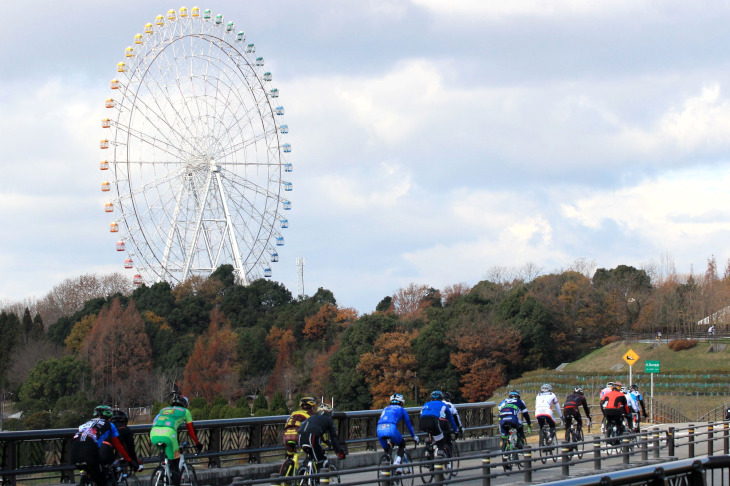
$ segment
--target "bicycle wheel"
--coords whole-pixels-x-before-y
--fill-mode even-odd
[[[381,468],[377,471],[378,477],[378,482],[379,486],[389,486],[390,482],[389,479],[394,472],[394,468],[390,468],[391,462],[391,456],[385,453],[381,455],[379,463],[379,468]]]
[[[287,457],[287,458],[281,465],[279,473],[280,477],[285,478],[289,476],[294,476],[296,472],[294,468],[295,468],[295,464],[292,458]],[[282,480],[282,484],[285,484],[289,486],[294,485],[296,481],[290,480],[292,481]]]
[[[549,432],[546,432],[545,428],[541,428],[539,435],[539,448],[540,446],[539,452],[540,458],[543,464],[545,464],[549,455],[549,451],[545,448],[548,444],[547,442],[547,438],[546,434],[549,434]]]
[[[450,455],[452,459],[450,466],[450,478],[457,476],[460,465],[458,443],[454,441],[450,445]]]
[[[502,445],[501,449],[504,454],[502,456],[503,468],[505,472],[512,470],[512,465],[507,463],[512,460],[512,455],[511,453],[512,449],[512,445],[509,439],[502,439]]]
[[[584,452],[585,445],[584,440],[584,435],[581,427],[576,431],[574,439],[577,443],[576,448],[577,455],[579,459],[582,459]]]
[[[150,486],[166,486],[167,482],[166,481],[166,477],[164,468],[162,466],[158,466],[153,472],[150,478]]]
[[[443,464],[443,469],[444,479],[448,480],[455,476],[453,458],[453,449],[451,444],[444,444],[443,455],[444,459],[446,459]]]
[[[337,472],[337,466],[336,466],[330,462],[328,467],[329,467],[331,473],[334,473],[329,478],[330,480],[330,484],[337,484],[341,482],[340,480],[340,476]]]
[[[307,466],[300,466],[297,472],[296,476],[304,476],[303,478],[298,480],[298,486],[314,486],[314,481],[309,475],[309,470]]]
[[[186,463],[184,467],[181,470],[181,486],[198,486],[197,476],[195,471],[192,465]]]
[[[422,475],[421,479],[423,483],[428,483],[432,482],[434,478],[433,473],[434,468],[434,464],[432,462],[427,464],[419,464],[419,470]],[[422,452],[421,460],[425,462],[434,460],[434,449],[427,447]]]
[[[121,476],[117,481],[118,486],[141,486],[140,482],[136,476],[132,474],[127,474],[126,476]]]
[[[404,476],[410,476],[412,477],[399,477],[395,485],[400,484],[400,486],[413,486],[414,480],[412,476],[414,471],[413,470],[411,458],[407,451],[404,451],[403,460],[401,464],[402,474]]]

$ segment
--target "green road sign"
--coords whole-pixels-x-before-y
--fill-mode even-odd
[[[647,361],[649,360],[645,361],[645,373],[659,373],[660,371],[660,361]]]

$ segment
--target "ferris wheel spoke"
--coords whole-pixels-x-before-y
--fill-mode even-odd
[[[161,136],[165,136],[165,144],[175,147],[176,143],[179,150],[184,144],[190,145],[191,150],[195,148],[181,133],[166,120],[162,114],[158,112],[149,104],[144,100],[139,100],[139,106],[147,109],[144,111],[140,110],[141,116],[143,116],[149,123]],[[155,119],[160,120],[162,127],[159,126],[155,123]],[[173,135],[176,140],[171,139],[169,135]],[[154,119],[149,115],[154,114]],[[161,109],[161,108],[158,104],[157,107]],[[163,126],[167,130],[162,129]]]

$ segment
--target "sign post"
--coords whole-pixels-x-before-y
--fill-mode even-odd
[[[629,366],[629,388],[632,384],[632,366],[638,361],[639,357],[637,353],[631,349],[622,356],[624,360]]]
[[[660,361],[645,361],[645,373],[649,374],[651,379],[650,398],[650,415],[652,422],[654,418],[653,413],[653,396],[654,374],[661,372],[660,371]]]

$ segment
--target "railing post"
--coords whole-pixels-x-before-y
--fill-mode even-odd
[[[639,436],[640,440],[640,445],[639,445],[641,452],[641,460],[643,461],[647,461],[648,459],[648,448],[649,434],[645,432],[644,432]]]
[[[260,449],[262,445],[263,429],[263,424],[257,424],[252,427],[252,433],[251,442],[254,449]],[[249,463],[260,463],[260,452],[249,452]]]
[[[593,453],[594,457],[594,470],[601,470],[601,436],[594,436],[595,443],[593,443],[594,451]]]
[[[70,451],[71,447],[72,437],[68,437],[64,439],[63,438],[62,447],[61,459],[64,464],[71,464],[71,453]],[[73,469],[67,472],[63,472],[61,475],[61,482],[71,483],[75,483],[75,470]]]
[[[444,482],[444,464],[442,463],[438,463],[434,465],[434,476],[435,482],[440,483]]]
[[[630,463],[630,444],[631,440],[629,438],[625,438],[623,439],[622,440],[622,448],[623,456],[622,461],[624,465],[626,465]]]
[[[723,451],[725,455],[730,454],[730,425],[728,422],[724,422],[723,425]]]
[[[532,482],[532,476],[533,464],[531,447],[529,445],[525,445],[524,448],[525,467],[524,470],[524,482],[528,483]]]
[[[208,451],[220,452],[222,450],[221,427],[212,427],[210,430],[208,447]],[[220,467],[220,456],[215,455],[208,458],[208,467]]]
[[[675,456],[675,427],[669,427],[667,431],[667,438],[668,454],[671,458]]]
[[[688,434],[688,457],[692,459],[695,455],[695,428],[694,424],[690,424]]]
[[[568,441],[564,441],[561,450],[561,456],[562,454],[561,460],[562,464],[561,468],[562,472],[562,476],[567,477],[569,476],[569,464],[570,458],[569,454],[570,450],[569,443]]]
[[[708,425],[707,455],[710,456],[714,455],[714,426],[711,424]]]
[[[655,458],[659,458],[660,456],[661,443],[660,440],[660,433],[659,429],[655,427],[653,430],[653,457]]]
[[[319,484],[322,485],[329,485],[331,481],[329,476],[319,477]],[[323,467],[320,472],[324,474],[330,473],[330,469],[326,467]]]
[[[491,458],[482,458],[482,486],[491,486],[491,476],[490,478],[491,470]]]

